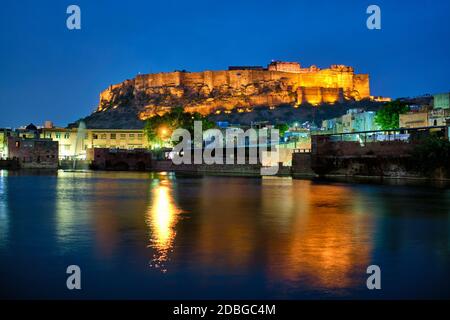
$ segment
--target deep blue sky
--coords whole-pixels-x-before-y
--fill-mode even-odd
[[[42,124],[44,120],[52,120],[59,125],[64,125],[88,114],[95,109],[100,91],[110,85],[135,76],[138,72],[145,73],[186,69],[190,71],[226,69],[228,65],[265,65],[272,59],[298,61],[307,66],[313,64],[324,67],[334,64],[347,64],[355,67],[356,73],[370,73],[372,94],[397,97],[450,91],[450,0],[428,1],[400,0],[382,1],[319,0],[311,1],[258,0],[196,1],[155,0],[140,1],[74,0],[2,1],[0,8],[0,33],[1,39],[0,62],[0,127],[13,127],[29,123]],[[66,7],[71,4],[80,5],[82,12],[82,31],[69,31],[66,27]],[[380,5],[382,12],[382,31],[371,31],[366,28],[366,7],[371,4]]]

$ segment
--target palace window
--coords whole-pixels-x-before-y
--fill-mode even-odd
[[[110,138],[115,140],[116,138],[116,134],[115,133],[111,133]]]
[[[55,137],[56,139],[60,139],[61,137],[61,133],[55,133]]]

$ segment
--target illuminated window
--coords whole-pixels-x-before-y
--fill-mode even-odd
[[[120,134],[120,138],[123,139],[127,138],[126,137],[126,134]]]
[[[115,133],[111,133],[110,138],[112,139],[116,139],[116,134]]]
[[[129,134],[129,137],[130,139],[134,139],[135,135],[133,134]]]
[[[106,134],[101,134],[100,138],[101,136],[101,139],[106,139],[107,135],[106,137]]]

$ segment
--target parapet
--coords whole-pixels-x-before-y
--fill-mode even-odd
[[[300,73],[301,71],[301,67],[300,63],[296,62],[290,62],[276,61],[272,61],[268,66],[268,70],[271,71],[289,72],[292,73]]]

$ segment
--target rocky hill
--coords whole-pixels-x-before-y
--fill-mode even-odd
[[[133,79],[111,86],[101,93],[98,108],[93,114],[83,119],[89,128],[139,128],[144,127],[142,121],[156,114],[162,114],[174,107],[182,106],[186,111],[209,115],[235,111],[251,113],[250,111],[263,107],[273,108],[284,105],[296,106],[330,104],[357,101],[370,98],[369,77],[365,74],[355,74],[353,68],[341,65],[334,65],[326,69],[320,69],[314,66],[302,69],[299,63],[273,62],[267,68],[257,67],[231,67],[226,71],[208,71],[192,73],[181,71],[166,73],[139,75]]]

